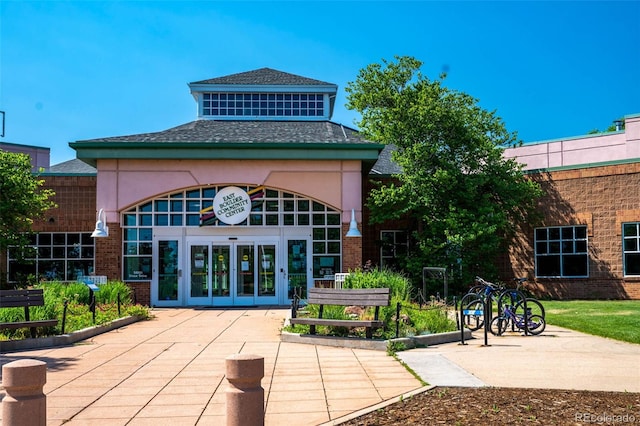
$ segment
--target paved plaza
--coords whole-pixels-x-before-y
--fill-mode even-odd
[[[1,353],[0,364],[22,359],[35,359],[48,363],[46,386],[48,425],[224,425],[226,408],[225,358],[238,353],[264,356],[265,375],[261,382],[265,392],[265,424],[294,426],[338,424],[355,413],[373,409],[424,389],[420,381],[397,360],[381,351],[281,342],[280,329],[290,310],[283,308],[218,309],[173,308],[152,310],[155,319],[135,323],[91,338],[74,345]],[[399,352],[398,357],[431,386],[497,386],[625,391],[640,392],[640,346],[586,335],[549,325],[542,335],[525,337],[517,334],[500,337],[490,336],[486,346],[480,332],[464,346],[457,342]]]

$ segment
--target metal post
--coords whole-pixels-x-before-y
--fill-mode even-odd
[[[396,332],[395,337],[398,338],[399,336],[399,327],[400,319],[401,303],[399,302],[397,303],[396,312]]]

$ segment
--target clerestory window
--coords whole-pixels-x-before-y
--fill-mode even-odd
[[[325,95],[320,93],[316,94],[310,93],[203,93],[202,112],[203,116],[238,117],[321,117],[325,115]]]

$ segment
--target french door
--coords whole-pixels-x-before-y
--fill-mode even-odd
[[[207,241],[199,237],[187,240],[187,305],[233,306],[277,304],[279,295],[277,288],[279,269],[277,241],[239,241],[235,242],[223,241]]]

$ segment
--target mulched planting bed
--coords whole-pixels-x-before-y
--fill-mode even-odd
[[[417,425],[507,425],[531,424],[544,425],[579,425],[592,424],[609,425],[640,424],[640,393],[535,389],[485,387],[481,388],[463,388],[437,387],[426,392],[419,394],[342,424],[348,426]]]

